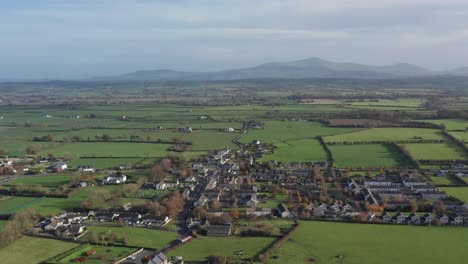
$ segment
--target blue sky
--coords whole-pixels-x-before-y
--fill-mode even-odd
[[[0,80],[53,78],[68,79],[124,73],[144,69],[171,69],[191,71],[209,71],[250,66],[271,61],[281,61],[317,57],[338,61],[349,61],[377,65],[405,62],[416,64],[437,70],[444,70],[468,65],[468,0],[330,0],[326,1],[306,0],[222,0],[157,0],[0,0]]]

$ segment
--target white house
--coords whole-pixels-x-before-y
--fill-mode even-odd
[[[53,166],[52,169],[55,172],[61,172],[67,169],[68,169],[68,167],[66,163],[62,162],[59,162]]]
[[[175,188],[179,185],[179,181],[177,180],[170,180],[164,179],[155,185],[156,189],[161,190],[169,189],[171,188]]]
[[[110,174],[103,179],[103,184],[119,184],[123,183],[127,181],[127,175],[117,172],[113,172],[115,173]]]

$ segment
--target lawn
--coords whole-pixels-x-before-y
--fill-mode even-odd
[[[236,259],[235,254],[238,251],[242,251],[242,257],[247,258],[252,258],[272,244],[275,240],[275,238],[265,237],[255,237],[237,238],[233,237],[227,238],[201,237],[193,240],[187,244],[169,253],[169,256],[183,256],[185,261],[199,261],[197,262],[206,261],[210,255],[227,256]]]
[[[129,237],[129,246],[152,248],[161,248],[167,245],[178,238],[178,234],[175,232],[162,231],[151,229],[142,228],[134,227],[115,227],[93,226],[88,227],[89,232],[96,232],[100,234],[106,234],[115,233],[119,237],[125,234]],[[86,235],[85,237],[82,239],[86,239]]]
[[[366,130],[350,133],[333,136],[329,136],[324,138],[325,142],[366,142],[385,141],[389,142],[392,141],[396,141],[417,140],[417,138],[421,138],[425,140],[444,140],[444,138],[439,130],[435,129],[415,128],[372,128]]]
[[[355,168],[360,167],[368,168],[389,167],[398,167],[402,165],[402,158],[398,151],[388,146],[381,144],[365,144],[361,145],[351,145],[329,146],[330,150],[334,156],[336,165],[339,167],[351,167]]]
[[[460,140],[463,140],[465,143],[466,145],[468,142],[468,130],[467,132],[453,131],[448,132],[451,134],[456,138]]]
[[[317,139],[304,139],[300,140],[296,140],[283,142],[279,142],[274,144],[278,149],[275,149],[273,154],[265,155],[262,159],[262,161],[274,160],[284,162],[295,162],[318,161],[324,161],[328,160],[327,155],[323,147]]]
[[[451,196],[455,197],[466,203],[468,203],[468,187],[443,187],[441,189]]]
[[[355,128],[340,128],[328,127],[319,122],[303,121],[264,121],[265,125],[263,130],[251,130],[245,135],[241,137],[240,142],[250,143],[253,140],[259,140],[263,142],[275,143],[300,139],[310,139],[321,136],[341,134],[359,130]]]
[[[329,222],[309,222],[301,222],[300,230],[293,235],[291,239],[271,255],[267,262],[271,264],[282,263],[309,263],[332,264],[340,263],[357,264],[424,263],[428,264],[449,263],[464,263],[468,256],[466,245],[468,229],[462,228],[445,228],[405,226],[358,224],[335,223]],[[337,259],[338,254],[344,257],[341,259]]]
[[[454,144],[446,143],[435,144],[427,143],[422,144],[403,144],[408,150],[414,159],[419,160],[462,160],[467,159],[462,149]]]
[[[73,248],[78,246],[78,244],[56,240],[24,236],[11,245],[10,245],[5,248],[0,249],[0,255],[1,263],[16,264],[36,264],[46,260],[54,256],[69,250]]]

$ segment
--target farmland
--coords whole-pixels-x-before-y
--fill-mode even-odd
[[[275,238],[259,237],[248,237],[246,238],[205,238],[195,239],[183,247],[169,253],[169,256],[184,256],[184,260],[189,261],[206,261],[210,255],[218,255],[227,256],[236,259],[236,252],[241,251],[242,253],[242,258],[252,258],[255,256],[274,242]]]
[[[466,158],[466,157],[462,149],[457,146],[446,143],[439,144],[403,144],[409,151],[413,158],[419,160],[462,160]]]
[[[280,248],[268,259],[267,263],[331,263],[350,263],[369,264],[379,263],[383,264],[392,263],[439,263],[443,262],[452,263],[461,263],[460,260],[468,258],[468,253],[464,248],[468,230],[463,228],[451,228],[445,229],[426,227],[371,225],[336,223],[318,222],[302,222],[299,231],[294,234],[291,239]],[[438,241],[438,243],[426,243],[429,241]],[[337,259],[338,255],[342,255],[342,260]]]
[[[421,139],[426,140],[444,140],[444,139],[439,130],[435,129],[413,128],[372,128],[366,130],[350,133],[333,136],[328,136],[323,139],[328,143],[331,142],[369,142],[382,141],[386,142],[397,141],[408,141]]]
[[[445,191],[450,195],[457,198],[466,203],[468,203],[468,187],[443,187],[445,188],[441,188]]]
[[[296,121],[267,121],[265,124],[264,129],[256,130],[251,131],[241,138],[241,142],[247,143],[253,140],[259,140],[263,142],[273,143],[301,139],[313,138],[318,136],[322,136],[346,133],[358,130],[360,129],[346,128],[336,128],[328,127],[318,122]]]
[[[28,264],[36,264],[46,260],[54,256],[64,252],[78,246],[78,244],[56,240],[39,238],[31,237],[22,237],[13,244],[4,248],[0,249],[0,258],[2,259],[2,263],[6,263],[17,264],[21,263]]]
[[[177,239],[178,236],[176,232],[162,231],[148,229],[144,228],[126,227],[111,227],[89,226],[89,232],[94,232],[101,235],[102,234],[110,235],[112,233],[117,235],[117,237],[121,237],[124,235],[128,236],[130,246],[160,249],[171,242]],[[86,240],[86,237],[83,238]]]
[[[267,155],[261,160],[265,160],[263,161],[274,160],[284,162],[295,162],[318,161],[324,161],[328,160],[326,153],[323,148],[323,147],[317,139],[303,139],[301,140],[294,140],[282,142],[278,142],[274,144],[278,149],[275,150],[273,154]]]
[[[351,145],[329,146],[330,149],[335,159],[336,165],[340,167],[362,167],[366,168],[379,167],[398,167],[403,164],[401,155],[394,149],[388,146],[381,144],[366,144],[362,145]]]

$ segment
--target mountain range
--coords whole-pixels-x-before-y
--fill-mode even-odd
[[[164,69],[162,70],[147,70],[137,71],[117,76],[97,77],[91,79],[97,81],[172,81],[176,80],[185,81],[237,80],[250,79],[298,79],[321,78],[374,79],[386,79],[399,78],[422,77],[445,75],[468,76],[468,67],[460,68],[444,72],[438,72],[423,68],[416,65],[405,63],[394,64],[385,66],[373,66],[355,63],[343,62],[335,62],[324,60],[320,58],[308,58],[308,59],[286,62],[274,62],[262,64],[254,67],[244,68],[213,72],[188,72]]]

